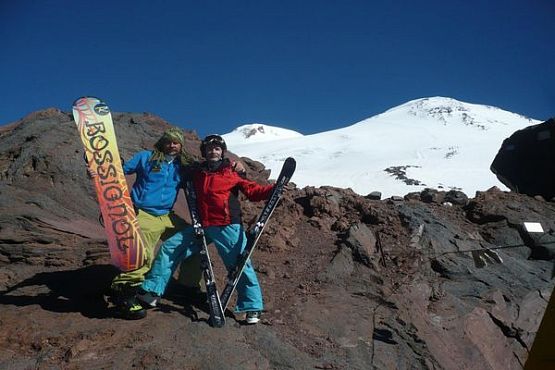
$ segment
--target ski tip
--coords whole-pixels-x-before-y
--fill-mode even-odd
[[[284,166],[289,166],[295,168],[296,166],[296,160],[292,157],[287,157],[285,161]]]

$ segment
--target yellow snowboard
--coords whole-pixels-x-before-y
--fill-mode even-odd
[[[76,100],[73,104],[73,116],[80,134],[90,168],[98,174],[93,180],[107,236],[112,263],[122,271],[130,271],[140,268],[144,262],[144,246],[133,205],[123,171],[116,140],[110,109],[104,102],[94,97],[83,97]]]

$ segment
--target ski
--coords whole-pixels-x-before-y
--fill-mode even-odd
[[[185,194],[187,201],[195,236],[199,239],[201,245],[200,256],[200,265],[205,283],[208,303],[210,313],[210,317],[209,321],[211,326],[219,328],[225,326],[225,317],[224,312],[217,289],[205,235],[198,212],[197,205],[197,197],[192,180],[185,181]]]
[[[244,269],[252,254],[265,227],[283,194],[285,185],[289,182],[296,168],[296,162],[293,158],[289,157],[285,161],[271,194],[259,216],[254,226],[249,232],[247,236],[247,243],[243,252],[238,256],[238,260],[235,266],[229,270],[226,280],[226,285],[220,297],[223,310],[227,308],[229,301],[236,287]]]

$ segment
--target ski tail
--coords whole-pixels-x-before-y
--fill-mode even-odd
[[[209,321],[211,326],[219,328],[225,326],[225,314],[217,289],[214,277],[211,260],[209,255],[205,235],[201,237],[203,246],[200,253],[201,255],[201,267],[203,271],[203,275],[205,282],[207,294],[207,300],[210,313],[210,317]]]
[[[201,245],[200,258],[200,262],[207,293],[207,298],[210,314],[209,324],[213,327],[223,327],[225,324],[225,310],[222,305],[217,289],[206,239],[197,208],[197,198],[193,183],[190,180],[185,182],[185,193],[195,234]]]

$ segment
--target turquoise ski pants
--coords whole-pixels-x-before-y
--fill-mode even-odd
[[[143,290],[162,295],[175,269],[181,261],[200,251],[200,240],[196,238],[192,227],[188,226],[167,240],[162,244],[150,271],[142,285]],[[245,248],[247,239],[242,226],[237,224],[222,226],[211,226],[204,229],[208,244],[213,242],[226,268],[230,269],[236,264],[238,256]],[[249,260],[237,285],[238,298],[235,312],[259,311],[263,310],[263,301],[260,286],[255,272]]]

